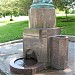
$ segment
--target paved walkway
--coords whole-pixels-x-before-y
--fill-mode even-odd
[[[23,49],[23,43],[21,42],[22,43],[17,43],[11,44],[0,46],[0,67],[1,71],[2,71],[7,75],[11,75],[9,65],[11,59],[12,61],[12,58],[17,58],[18,56],[18,58],[22,55]],[[14,75],[13,73],[12,75]],[[2,75],[2,74],[1,73],[1,75]]]
[[[1,68],[0,74],[3,75],[4,72],[5,74],[6,75],[16,75],[12,73],[10,71],[10,67],[9,66],[10,60],[14,59],[12,58],[17,58],[22,57],[23,53],[23,43],[21,42],[19,43],[10,44],[6,45],[0,46],[0,70]],[[63,72],[59,71],[58,72],[56,71],[49,72],[51,71],[49,70],[50,71],[46,70],[48,71],[43,71],[43,72],[39,74],[34,74],[36,75],[75,75],[75,42],[69,42],[68,51],[68,59],[69,57],[68,66],[71,68],[61,71]],[[15,74],[17,75],[19,74]],[[52,74],[50,74],[50,73],[51,73]],[[60,73],[62,74],[59,74]]]
[[[28,16],[24,16],[14,17],[13,15],[12,19],[13,17],[13,21],[8,21],[10,20],[10,16],[6,16],[4,19],[4,17],[0,18],[0,26],[7,25],[5,24],[12,23],[22,21],[29,20],[29,17]]]

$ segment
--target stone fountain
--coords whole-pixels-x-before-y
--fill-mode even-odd
[[[64,69],[67,67],[68,55],[67,56],[68,50],[67,48],[68,44],[68,37],[64,36],[62,36],[60,35],[61,29],[57,27],[56,26],[56,15],[54,7],[52,3],[52,0],[33,0],[33,4],[31,6],[30,10],[28,11],[29,13],[29,28],[25,28],[25,30],[23,34],[23,58],[19,58],[11,61],[10,64],[10,70],[15,73],[20,74],[22,73],[26,75],[32,75],[45,69],[50,66],[54,68],[59,70]]]

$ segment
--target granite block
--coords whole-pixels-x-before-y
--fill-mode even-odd
[[[35,9],[37,8],[31,8],[29,11],[29,22],[30,26],[29,24],[30,28],[54,28],[56,25],[56,20],[55,9],[47,8],[41,8]]]
[[[54,36],[50,37],[50,51],[49,49],[50,53],[49,56],[50,54],[50,66],[52,66],[54,68],[59,69],[63,69],[67,68],[68,60],[68,37],[66,36]]]

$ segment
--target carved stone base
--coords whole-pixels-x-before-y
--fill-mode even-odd
[[[30,8],[29,13],[29,18],[30,24],[30,28],[54,28],[56,25],[56,20],[55,9],[51,8],[36,8],[38,9],[34,8]]]
[[[35,52],[38,62],[42,62],[47,64],[48,66],[48,62],[49,58],[48,60],[49,54],[48,55],[49,49],[49,45],[50,47],[49,42],[49,37],[55,35],[59,35],[60,33],[60,28],[28,28],[26,29],[25,30],[25,31],[23,35],[23,53],[25,58],[26,54],[26,51],[29,49],[33,50]]]

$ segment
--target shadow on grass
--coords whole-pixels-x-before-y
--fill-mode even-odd
[[[62,22],[75,22],[75,16],[68,16],[67,18],[64,16],[60,17],[57,17],[58,20]]]

